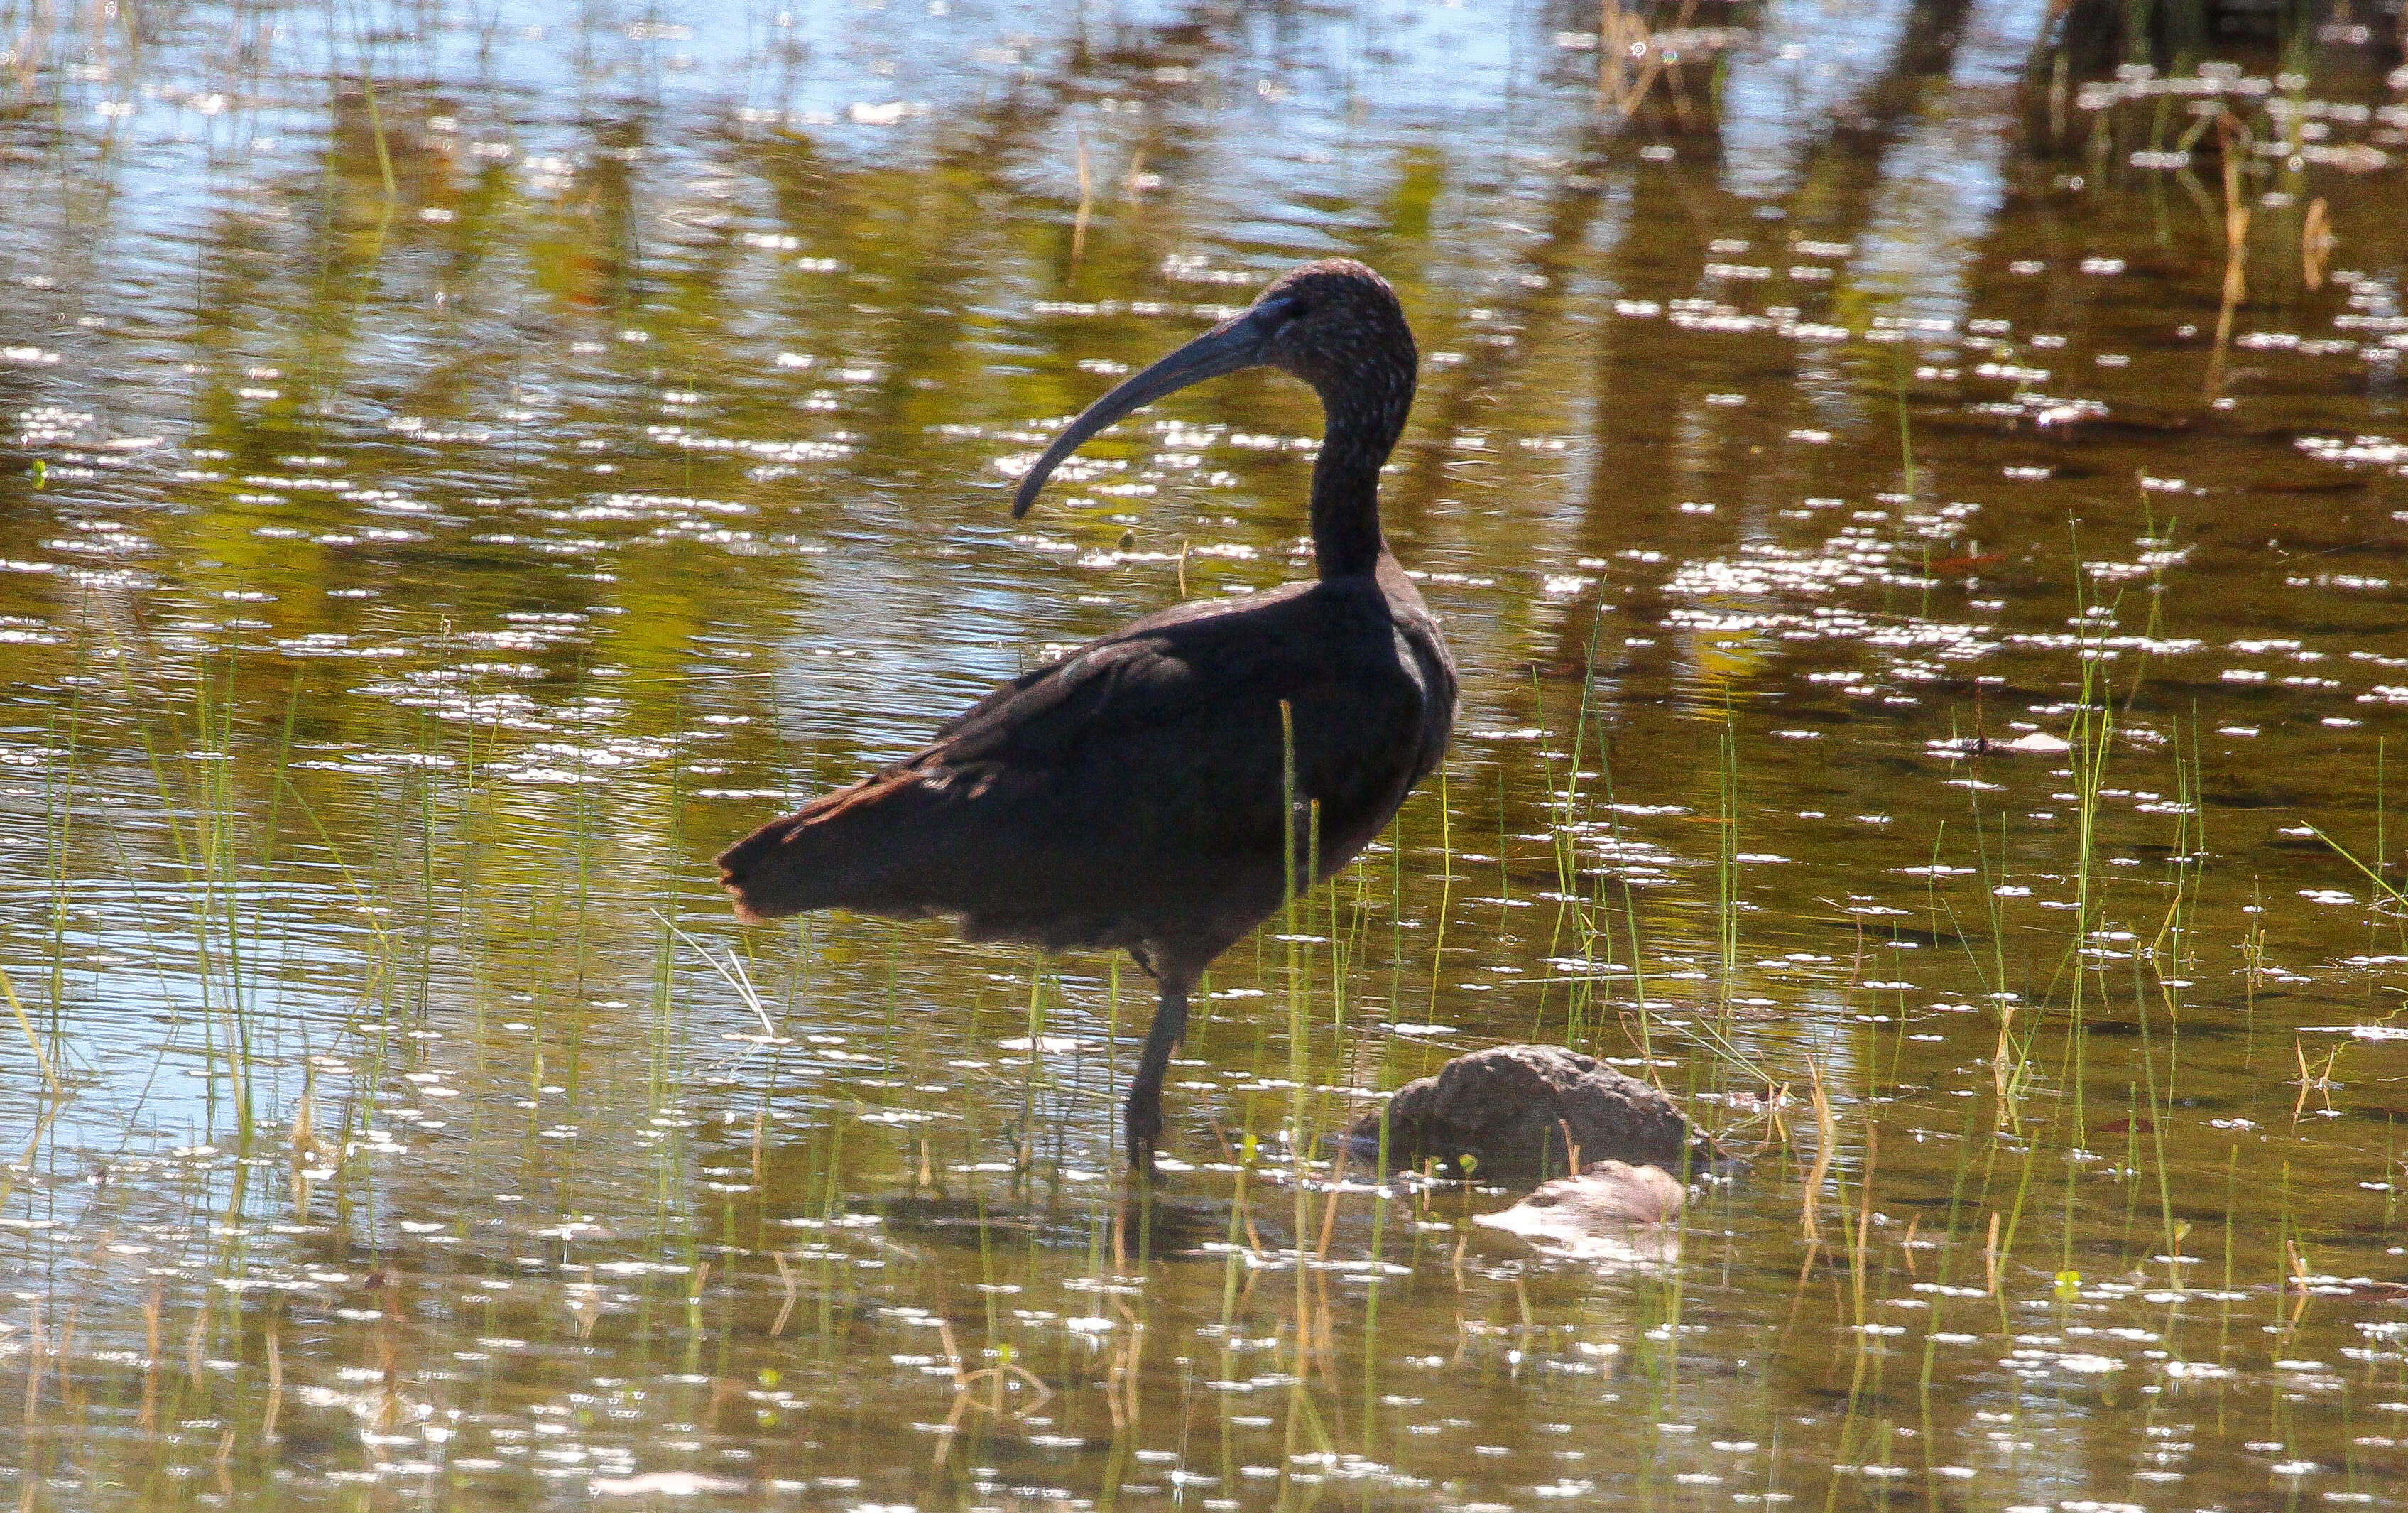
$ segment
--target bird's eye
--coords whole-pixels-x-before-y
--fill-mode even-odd
[[[1307,313],[1309,307],[1301,300],[1290,295],[1267,301],[1259,309],[1262,316],[1268,317],[1273,328],[1284,326]]]

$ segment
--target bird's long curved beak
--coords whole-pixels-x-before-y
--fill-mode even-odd
[[[1265,300],[1215,326],[1127,379],[1094,402],[1060,432],[1022,479],[1015,493],[1011,512],[1015,519],[1025,516],[1052,472],[1085,441],[1126,415],[1168,395],[1196,383],[1262,363],[1267,344],[1287,305],[1285,299]]]

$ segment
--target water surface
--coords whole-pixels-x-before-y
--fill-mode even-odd
[[[27,1507],[680,1506],[2195,1508],[2395,1506],[2408,1474],[2401,1172],[2408,952],[2387,774],[2408,678],[2404,93],[2387,22],[2229,36],[2161,71],[2053,76],[2039,4],[1920,0],[1663,9],[1644,94],[1600,102],[1598,10],[1561,5],[934,4],[20,7],[0,83],[0,1489]],[[1426,354],[1417,415],[1384,484],[1388,526],[1464,666],[1457,747],[1361,863],[1221,961],[1170,1090],[1175,1176],[1148,1203],[1118,1180],[1116,1099],[1152,1001],[1134,968],[953,942],[940,927],[832,916],[748,932],[726,917],[707,858],[754,822],[902,752],[987,685],[1148,610],[1301,576],[1311,396],[1266,372],[1186,393],[1092,445],[1024,526],[1005,514],[1010,483],[1058,421],[1301,259],[1359,255],[1396,281]],[[1332,1170],[1327,1131],[1459,1050],[1524,1038],[1570,1043],[1661,1084],[1752,1162],[1692,1205],[1673,1261],[1608,1266],[1546,1257],[1468,1222],[1514,1191]]]

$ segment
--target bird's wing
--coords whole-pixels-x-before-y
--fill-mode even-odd
[[[1352,812],[1403,777],[1379,757],[1410,740],[1422,716],[1420,691],[1395,681],[1351,676],[1344,664],[1298,651],[1326,631],[1326,610],[1258,601],[1241,614],[1194,605],[1150,617],[1002,685],[939,729],[928,745],[854,785],[814,800],[802,814],[809,824],[876,808],[892,819],[999,801],[1029,824],[1083,828],[1094,843],[1117,835],[1133,844],[1276,844],[1277,829],[1284,750],[1279,706],[1291,704],[1298,791]]]
[[[1306,584],[1295,584],[1237,601],[1191,601],[1148,615],[1071,653],[1007,682],[936,729],[927,746],[896,766],[916,762],[957,737],[979,729],[995,733],[1069,701],[1084,709],[1095,697],[1114,692],[1172,694],[1189,680],[1188,659],[1183,651],[1203,640],[1226,641],[1247,619],[1294,597]],[[1123,698],[1121,712],[1135,714],[1145,700]]]
[[[1072,756],[1077,748],[1112,741],[1114,735],[1160,726],[1181,714],[1194,693],[1195,674],[1189,662],[1159,638],[1137,636],[1102,641],[1006,684],[940,728],[924,753],[953,765],[996,761],[1052,767]]]
[[[945,726],[929,745],[858,783],[813,800],[796,816],[805,830],[845,848],[867,874],[912,894],[950,893],[968,885],[956,843],[982,856],[1007,845],[1038,893],[1054,889],[1039,880],[1046,857],[1095,851],[1137,866],[1146,857],[1230,846],[1276,848],[1281,769],[1277,701],[1231,679],[1230,637],[1213,636],[1210,653],[1132,628],[1012,681]],[[1248,717],[1267,728],[1252,741],[1226,740],[1226,729]],[[976,889],[1011,888],[1008,878],[993,874]],[[897,871],[871,863],[880,855],[896,857]]]

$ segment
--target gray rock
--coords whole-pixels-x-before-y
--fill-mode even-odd
[[[1416,1167],[1434,1157],[1461,1171],[1465,1155],[1476,1157],[1476,1174],[1483,1179],[1542,1178],[1604,1160],[1659,1167],[1680,1175],[1704,1171],[1722,1158],[1719,1150],[1663,1092],[1584,1055],[1551,1045],[1509,1045],[1470,1053],[1449,1061],[1436,1075],[1407,1084],[1382,1110],[1365,1115],[1347,1130],[1347,1147],[1356,1158],[1377,1160],[1383,1117],[1387,1120],[1389,1167]]]

